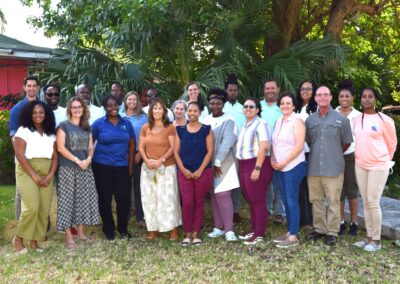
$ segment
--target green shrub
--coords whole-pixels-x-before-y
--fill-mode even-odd
[[[388,185],[389,189],[385,192],[385,196],[391,197],[393,198],[400,199],[400,152],[399,147],[397,147],[397,151],[395,152],[393,160],[395,161],[395,165],[393,168],[393,172],[394,173],[389,176]],[[390,114],[390,116],[394,119],[396,128],[396,132],[398,143],[400,143],[400,116],[398,115]]]
[[[14,157],[14,153],[11,141],[9,134],[9,116],[10,112],[7,110],[0,110],[0,158],[1,156],[0,163],[0,184],[11,184],[15,183],[15,174]]]

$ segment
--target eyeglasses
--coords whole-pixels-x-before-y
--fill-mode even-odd
[[[57,97],[61,94],[57,93],[46,93],[46,96],[52,97],[56,96],[54,97]]]
[[[71,106],[71,110],[78,110],[84,108],[81,106]]]
[[[309,87],[307,87],[309,88],[305,87],[304,88],[300,88],[300,91],[311,91],[314,89]]]
[[[243,105],[244,110],[245,109],[249,109],[247,108],[251,109],[255,109],[257,107],[254,105]]]
[[[328,93],[318,93],[314,96],[319,97],[327,97],[332,96]]]

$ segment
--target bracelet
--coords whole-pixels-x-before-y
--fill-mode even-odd
[[[78,158],[76,157],[74,157],[73,160],[74,163],[77,163]]]
[[[35,171],[32,175],[31,173],[31,177],[35,176],[39,176],[38,175]]]
[[[91,161],[93,159],[91,158],[93,157],[89,156],[88,155],[87,160]]]

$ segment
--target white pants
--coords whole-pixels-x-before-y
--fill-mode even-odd
[[[364,212],[365,224],[367,232],[367,236],[373,240],[380,240],[381,236],[381,230],[382,216],[380,204],[380,200],[389,174],[389,169],[385,170],[367,170],[361,167],[356,164],[355,169],[357,181],[362,199],[364,208]]]

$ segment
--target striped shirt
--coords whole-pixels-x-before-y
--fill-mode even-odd
[[[248,123],[245,123],[240,130],[238,137],[238,141],[236,147],[236,157],[241,160],[251,159],[257,157],[259,149],[259,141],[270,141],[270,132],[267,123],[257,116],[253,120]]]

